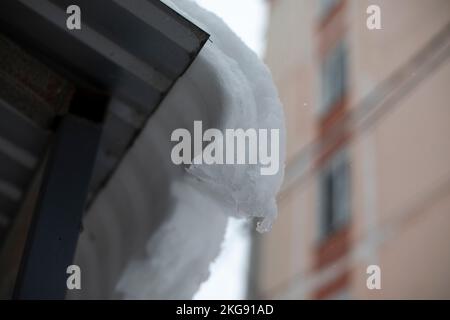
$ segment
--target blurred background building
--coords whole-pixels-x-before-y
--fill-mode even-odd
[[[250,273],[250,297],[295,299],[450,298],[450,62],[450,2],[446,0],[371,0],[271,0],[267,36],[266,61],[272,72],[285,108],[288,133],[288,157],[285,182],[279,198],[279,217],[271,233],[255,236]],[[382,30],[369,30],[366,25],[368,5],[378,5],[381,10]],[[381,290],[369,290],[366,285],[368,265],[378,265],[381,270]]]

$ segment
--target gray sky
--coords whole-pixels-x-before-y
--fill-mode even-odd
[[[252,49],[261,56],[263,54],[264,46],[265,27],[267,14],[267,0],[195,0],[203,7],[215,13],[223,19],[235,33],[239,35],[244,42]]]

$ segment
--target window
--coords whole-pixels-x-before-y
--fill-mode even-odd
[[[322,100],[320,113],[323,115],[329,112],[343,97],[347,88],[347,52],[345,44],[341,42],[326,56],[322,64],[321,77],[321,92]]]
[[[330,163],[322,171],[319,176],[319,203],[320,225],[320,235],[322,239],[327,237],[340,229],[347,224],[350,214],[350,172],[346,153],[342,151],[334,156]]]

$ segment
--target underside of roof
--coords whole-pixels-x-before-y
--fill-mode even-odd
[[[108,110],[105,117],[103,133],[90,189],[90,200],[92,200],[108,179],[149,118],[180,76],[186,71],[208,39],[209,35],[158,0],[66,0],[2,0],[0,6],[0,238],[13,220],[35,173],[44,156],[57,118],[67,113],[73,95],[80,90],[95,90],[109,97]],[[66,25],[66,7],[76,4],[82,9],[82,30],[69,30]],[[86,111],[88,117],[93,116],[99,111],[92,108]]]

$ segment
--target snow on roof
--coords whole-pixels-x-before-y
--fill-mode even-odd
[[[112,177],[109,184],[99,193],[84,221],[84,231],[80,238],[75,262],[83,272],[83,290],[68,297],[97,298],[190,299],[208,276],[210,264],[218,255],[223,239],[228,217],[259,218],[258,230],[264,231],[269,229],[277,213],[275,197],[280,188],[284,174],[285,138],[284,116],[278,95],[268,70],[253,52],[218,18],[190,1],[180,0],[175,2],[163,1],[211,34],[211,39],[185,74],[175,85],[135,142]],[[275,175],[260,175],[260,165],[193,165],[187,168],[174,165],[170,157],[174,143],[170,141],[171,133],[178,128],[186,128],[192,132],[194,120],[202,120],[205,127],[223,129],[280,129],[280,171]]]

